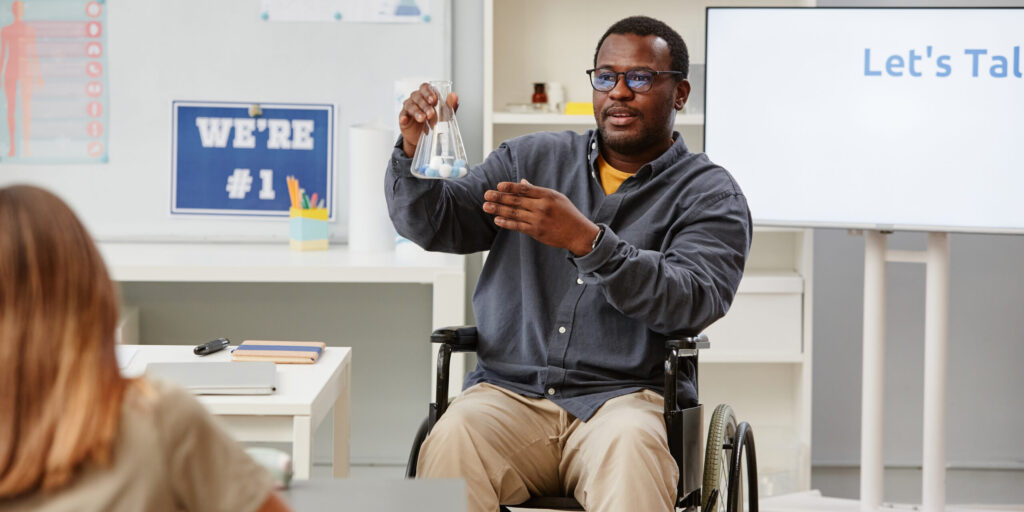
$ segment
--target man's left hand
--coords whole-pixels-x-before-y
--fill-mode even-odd
[[[555,190],[533,185],[524,179],[520,183],[504,182],[499,183],[496,190],[485,191],[483,210],[495,216],[494,222],[498,226],[505,229],[521,232],[547,245],[568,250],[578,257],[591,252],[591,245],[600,229],[577,209],[565,195]]]

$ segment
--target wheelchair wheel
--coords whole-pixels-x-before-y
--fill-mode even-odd
[[[701,503],[701,512],[741,512],[743,500],[743,485],[742,481],[730,482],[730,466],[733,460],[734,443],[736,439],[737,424],[731,407],[725,404],[721,404],[716,407],[711,419],[705,453]],[[736,485],[735,500],[730,500],[730,485]]]

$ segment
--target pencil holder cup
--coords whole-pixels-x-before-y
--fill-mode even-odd
[[[327,225],[328,215],[326,208],[305,209],[290,208],[290,246],[292,250],[300,251],[323,250],[328,250],[328,229]]]

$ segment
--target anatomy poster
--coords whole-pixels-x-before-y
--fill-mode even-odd
[[[3,86],[4,99],[0,103],[3,113],[0,117],[0,163],[103,163],[108,157],[109,109],[107,51],[107,2],[94,0],[0,0],[0,82]]]

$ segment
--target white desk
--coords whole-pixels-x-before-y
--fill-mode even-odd
[[[351,348],[331,346],[325,351],[319,361],[311,365],[277,365],[277,389],[272,395],[198,395],[198,400],[213,414],[218,416],[237,440],[245,442],[292,442],[293,471],[296,479],[309,479],[312,462],[312,436],[315,429],[329,414],[333,414],[333,473],[336,478],[347,477],[349,466],[349,408],[351,369]],[[123,374],[129,377],[142,376],[148,363],[181,361],[198,362],[230,361],[230,348],[201,358],[192,353],[193,346],[177,345],[125,345],[129,350],[134,349],[135,353]]]
[[[409,251],[394,252],[353,253],[345,245],[332,245],[328,251],[291,252],[287,243],[235,243],[104,242],[98,245],[115,282],[285,282],[308,283],[416,283],[432,285],[432,328],[465,324],[465,277],[463,256],[427,252],[413,246]],[[463,357],[453,357],[450,388],[451,397],[461,391],[465,365]],[[431,360],[427,362],[433,382],[436,354],[436,345]],[[422,343],[427,343],[428,333],[423,333]]]
[[[405,512],[413,510],[420,512],[466,512],[467,504],[464,481],[447,479],[403,480],[381,480],[352,478],[340,480],[314,480],[294,482],[291,488],[282,492],[283,497],[296,511],[309,512],[323,511],[336,512]]]

